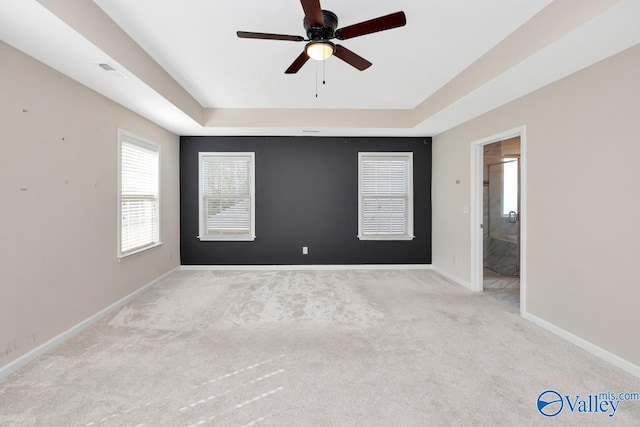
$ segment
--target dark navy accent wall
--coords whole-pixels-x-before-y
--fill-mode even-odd
[[[432,158],[430,138],[365,138],[307,137],[181,137],[180,155],[181,197],[181,261],[183,265],[274,265],[315,264],[431,264],[431,178]],[[215,242],[198,240],[198,152],[255,152],[256,184],[256,240],[248,242]],[[358,228],[358,152],[375,152],[380,151],[413,152],[414,204],[414,241],[361,241],[357,238]],[[302,246],[309,246],[309,255],[302,255]]]

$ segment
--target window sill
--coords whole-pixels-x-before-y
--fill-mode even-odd
[[[137,249],[131,252],[129,252],[125,254],[119,254],[118,259],[119,261],[123,261],[127,259],[138,255],[163,245],[165,243],[163,242],[159,242],[154,244]]]
[[[367,240],[388,241],[407,241],[412,240],[416,237],[414,236],[359,236],[361,235],[357,236],[359,240]]]
[[[256,237],[257,236],[200,236],[195,236],[201,241],[255,241]]]

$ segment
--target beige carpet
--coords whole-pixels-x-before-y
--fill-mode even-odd
[[[606,414],[570,412],[567,407],[554,419],[542,417],[535,404],[541,392],[551,388],[569,396],[614,392],[640,392],[640,380],[521,319],[514,307],[483,294],[470,293],[431,271],[267,272],[180,272],[119,311],[0,383],[0,426],[415,426],[640,425],[640,402],[621,402],[613,418]]]

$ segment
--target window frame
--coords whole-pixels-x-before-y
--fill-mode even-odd
[[[131,256],[136,255],[162,245],[161,212],[161,145],[122,129],[118,129],[118,142],[117,205],[118,214],[117,219],[117,259],[122,260]],[[131,144],[150,151],[154,151],[157,153],[156,164],[157,172],[156,213],[155,219],[157,232],[152,242],[146,245],[129,250],[123,251],[122,245],[123,229],[123,213],[122,209],[123,197],[122,186],[123,182],[123,169],[122,158],[124,144]]]
[[[255,218],[255,206],[256,202],[255,191],[255,178],[256,174],[255,163],[255,152],[198,152],[198,234],[197,238],[201,241],[253,241],[256,239]],[[225,234],[216,235],[206,234],[205,217],[204,207],[203,203],[204,199],[204,169],[203,167],[205,158],[210,158],[213,157],[221,158],[244,157],[250,157],[249,184],[250,210],[249,232],[246,234]]]
[[[414,194],[413,189],[414,185],[413,180],[413,152],[358,152],[358,232],[357,236],[359,240],[405,241],[412,240],[415,238],[414,231]],[[396,160],[400,159],[408,162],[407,202],[406,206],[407,216],[407,229],[405,234],[363,234],[363,201],[364,197],[363,192],[362,172],[363,160],[377,157],[381,159],[387,158]]]
[[[509,212],[513,211],[518,212],[518,199],[520,190],[519,187],[519,157],[513,157],[503,156],[502,168],[503,168],[501,177],[502,181],[501,185],[502,197],[501,216],[505,218],[509,218]],[[515,208],[508,211],[506,211],[507,207],[505,203],[508,197],[507,196],[507,164],[515,164],[515,176],[516,184],[514,189],[515,191]]]

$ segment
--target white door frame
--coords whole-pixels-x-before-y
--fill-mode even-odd
[[[520,224],[520,313],[523,317],[526,312],[526,251],[527,247],[526,228],[527,213],[526,182],[527,159],[526,152],[526,126],[522,126],[481,139],[471,144],[471,199],[470,203],[471,251],[471,282],[472,290],[479,292],[483,290],[483,230],[481,226],[483,222],[483,170],[484,146],[496,142],[519,136],[521,145],[520,174],[520,210],[519,214]]]

